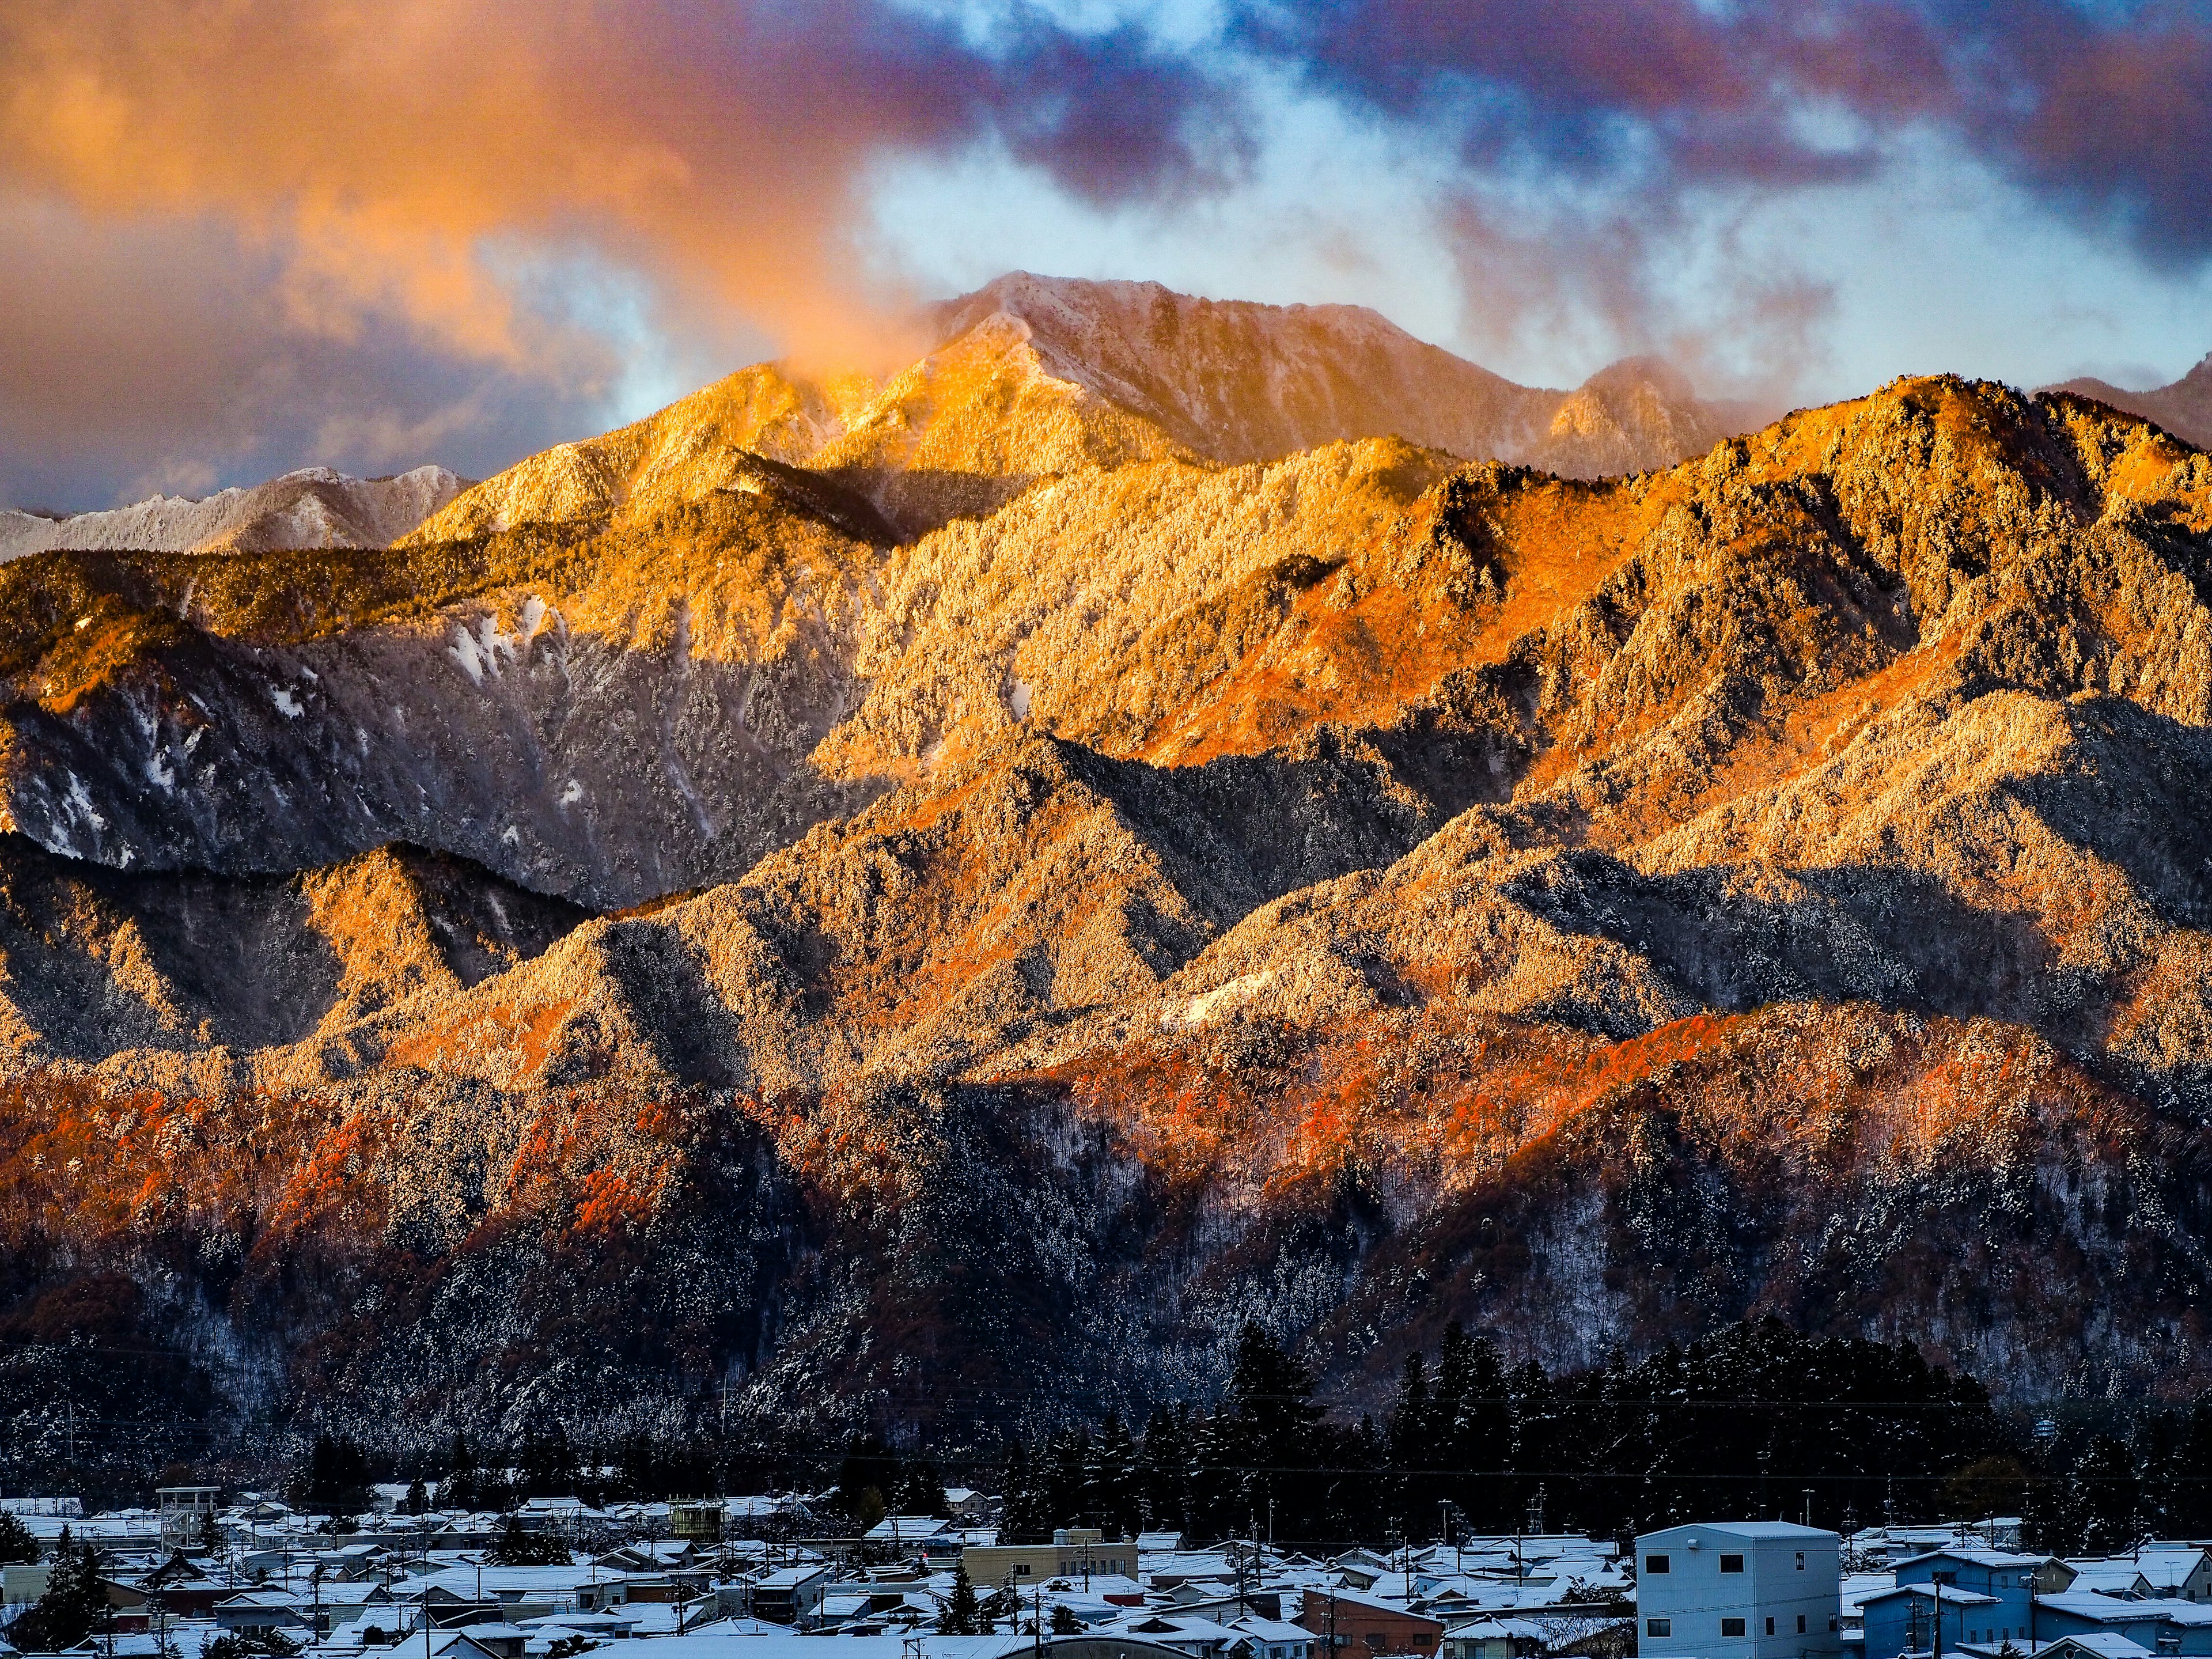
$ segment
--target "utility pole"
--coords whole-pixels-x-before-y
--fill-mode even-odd
[[[1803,1518],[1802,1524],[1810,1529],[1812,1524],[1812,1516],[1814,1488],[1802,1489],[1804,1500]]]

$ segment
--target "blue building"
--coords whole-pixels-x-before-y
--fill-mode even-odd
[[[1864,1659],[1897,1659],[1897,1656],[1951,1652],[1972,1644],[2014,1642],[2026,1653],[2030,1640],[2057,1632],[2036,1631],[2035,1576],[2047,1559],[2014,1552],[1960,1547],[1927,1552],[1895,1564],[1893,1588],[1863,1598]]]

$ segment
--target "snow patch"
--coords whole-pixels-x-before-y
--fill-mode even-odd
[[[1017,678],[1012,679],[1008,699],[1009,707],[1016,720],[1028,720],[1034,688],[1030,683]]]
[[[75,816],[82,817],[96,830],[103,830],[108,828],[106,819],[97,811],[87,786],[80,777],[70,773],[68,793],[68,800]]]
[[[281,686],[271,686],[270,690],[273,703],[278,711],[291,720],[299,720],[305,710],[294,697],[289,689]]]
[[[1249,1002],[1274,979],[1273,969],[1249,973],[1162,1012],[1161,1025],[1167,1030],[1188,1030],[1205,1024],[1218,1011],[1231,1010]]]
[[[584,789],[580,781],[571,778],[556,801],[557,805],[565,807],[579,801],[583,798]]]

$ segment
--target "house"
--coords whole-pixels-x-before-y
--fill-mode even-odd
[[[1194,1659],[1221,1659],[1240,1638],[1240,1632],[1210,1620],[1177,1615],[1149,1614],[1098,1629],[1097,1634],[1102,1637],[1135,1637],[1158,1646],[1170,1648]]]
[[[2035,1638],[2033,1605],[2039,1578],[2051,1559],[2010,1551],[1954,1545],[1903,1557],[1894,1561],[1892,1589],[1864,1595],[1860,1603],[1867,1659],[1892,1659],[1892,1656],[1929,1650],[1938,1641],[1944,1649],[1979,1643],[2024,1642]]]
[[[2026,1609],[2018,1626],[2008,1623],[2003,1604],[1998,1597],[1926,1582],[1893,1585],[1865,1596],[1861,1605],[1865,1659],[1898,1659],[1898,1656],[1951,1651],[1983,1640],[1985,1631],[1995,1643],[2020,1639],[2031,1627]]]
[[[294,1594],[285,1590],[258,1589],[229,1594],[214,1605],[213,1612],[217,1626],[225,1632],[305,1631],[311,1621],[303,1613]]]
[[[816,1564],[783,1568],[766,1574],[752,1582],[750,1610],[752,1617],[772,1623],[801,1628],[809,1627],[816,1620],[830,1580],[830,1570],[826,1565]]]
[[[1835,1533],[1778,1521],[1680,1525],[1638,1537],[1639,1651],[1647,1659],[1699,1656],[1703,1659],[1801,1659],[1801,1656],[1839,1656],[1839,1538]]]
[[[1364,1593],[1340,1589],[1304,1591],[1298,1624],[1320,1640],[1324,1655],[1344,1651],[1365,1658],[1385,1654],[1435,1654],[1445,1632],[1442,1621],[1409,1611],[1405,1606]]]
[[[1300,1626],[1273,1618],[1250,1615],[1226,1620],[1226,1627],[1237,1634],[1226,1650],[1237,1659],[1313,1659],[1315,1639],[1311,1633]]]
[[[2212,1655],[2212,1607],[2172,1598],[2128,1600],[2099,1593],[2073,1591],[2037,1599],[2035,1635],[2051,1639],[2108,1632],[2123,1636],[2159,1655]]]
[[[2076,1576],[2060,1589],[2124,1595],[2212,1602],[2212,1554],[2201,1547],[2153,1544],[2129,1554],[2102,1558],[2070,1559],[2065,1564]]]
[[[1018,1588],[1057,1577],[1078,1581],[1093,1575],[1134,1577],[1139,1566],[1134,1540],[1107,1540],[1095,1529],[1066,1529],[1057,1533],[1053,1545],[970,1547],[961,1549],[960,1560],[973,1584],[996,1588],[1012,1583]]]
[[[1455,1626],[1447,1632],[1439,1651],[1439,1659],[1529,1659],[1546,1651],[1552,1634],[1549,1626],[1533,1620],[1485,1618]]]

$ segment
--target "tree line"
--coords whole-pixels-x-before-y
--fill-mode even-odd
[[[1005,1498],[1002,1531],[1009,1541],[1044,1540],[1060,1526],[1091,1525],[1122,1536],[1149,1526],[1206,1539],[1254,1534],[1314,1543],[1571,1529],[1611,1538],[1694,1517],[1811,1518],[1832,1528],[1994,1514],[2025,1516],[2027,1542],[2057,1553],[2123,1549],[2144,1536],[2212,1534],[2212,1395],[2193,1406],[2057,1425],[1999,1413],[1980,1381],[1929,1364],[1912,1344],[1813,1337],[1760,1320],[1576,1373],[1506,1360],[1488,1334],[1449,1326],[1437,1351],[1405,1353],[1381,1413],[1332,1417],[1316,1399],[1313,1373],[1296,1353],[1256,1323],[1239,1331],[1226,1389],[1214,1402],[1162,1402],[1138,1421],[1112,1412],[985,1447],[893,1446],[882,1435],[857,1435],[834,1452],[641,1434],[579,1444],[556,1422],[482,1444],[458,1432],[436,1476],[439,1507],[504,1511],[534,1496],[577,1496],[590,1503],[830,1485],[830,1522],[863,1530],[886,1514],[947,1515],[943,1469]],[[367,1508],[372,1459],[350,1440],[323,1434],[308,1449],[287,1489],[295,1504],[337,1515]],[[421,1468],[401,1507],[420,1513],[432,1500]]]

